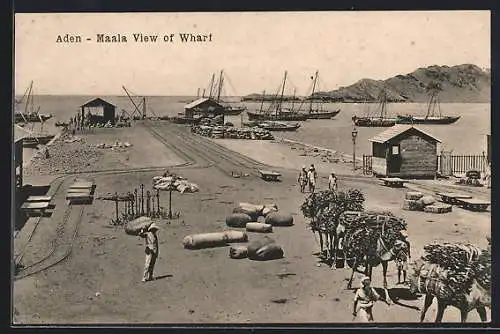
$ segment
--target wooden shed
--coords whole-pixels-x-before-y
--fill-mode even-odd
[[[435,178],[437,171],[437,143],[442,142],[433,136],[411,125],[396,125],[370,139],[372,143],[372,169],[375,174],[389,177],[410,178]]]
[[[87,119],[86,116],[90,114],[90,121],[93,123],[105,123],[109,122],[114,125],[115,124],[115,120],[116,106],[100,98],[96,98],[80,106],[81,111],[81,115],[83,119]]]
[[[219,103],[213,99],[208,97],[200,98],[196,100],[191,102],[184,107],[185,111],[185,116],[191,118],[195,115],[216,115],[224,113],[224,107]]]

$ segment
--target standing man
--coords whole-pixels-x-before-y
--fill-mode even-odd
[[[314,193],[317,179],[317,173],[315,169],[314,164],[311,164],[307,175],[309,187],[309,191],[310,193]]]
[[[297,180],[299,184],[301,193],[304,193],[305,191],[306,184],[308,183],[308,173],[306,169],[306,166],[302,166],[302,168],[300,172]]]
[[[337,182],[337,178],[333,170],[329,177],[329,190],[332,191],[336,192],[338,187]]]
[[[146,254],[145,264],[143,277],[142,282],[154,280],[154,276],[153,273],[155,264],[158,257],[159,250],[158,249],[158,243],[157,232],[160,228],[153,222],[148,229],[144,228],[140,234],[141,237],[145,238],[146,244],[145,252]]]
[[[370,278],[365,276],[361,281],[362,287],[358,289],[355,295],[353,309],[353,316],[356,317],[357,315],[358,303],[359,305],[359,312],[360,318],[362,322],[372,322],[374,321],[372,312],[373,306],[376,301],[380,300],[380,296],[371,285]],[[389,305],[390,305],[388,301],[384,301]]]

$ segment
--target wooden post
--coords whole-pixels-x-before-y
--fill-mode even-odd
[[[157,201],[157,206],[158,216],[160,213],[160,201],[159,199],[160,195],[160,191],[161,190],[157,189],[157,195],[156,193]]]
[[[146,215],[149,216],[150,216],[151,212],[151,195],[149,189],[146,193],[147,202],[146,203]]]
[[[170,220],[171,219],[173,218],[172,211],[172,190],[170,187],[169,192],[169,212],[168,216]]]
[[[139,211],[139,204],[138,193],[137,188],[134,189],[135,205],[135,214],[138,215]]]
[[[142,184],[140,185],[141,191],[141,215],[144,215],[144,184]]]

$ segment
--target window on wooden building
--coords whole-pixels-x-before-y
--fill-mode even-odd
[[[392,145],[391,150],[392,155],[399,155],[400,153],[400,149],[399,145]]]

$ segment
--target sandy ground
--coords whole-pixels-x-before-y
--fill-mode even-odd
[[[114,214],[114,206],[111,202],[97,201],[85,208],[72,254],[67,260],[50,269],[15,282],[13,296],[16,324],[115,323],[253,323],[352,322],[352,301],[354,290],[345,290],[350,273],[349,269],[332,269],[321,263],[314,254],[320,249],[298,208],[305,198],[296,187],[296,168],[311,160],[286,146],[259,142],[219,142],[226,146],[268,164],[292,169],[281,169],[284,179],[279,183],[268,183],[255,177],[233,178],[215,165],[211,167],[198,166],[173,168],[176,172],[201,186],[198,194],[173,194],[173,210],[181,212],[180,219],[159,222],[160,256],[155,271],[158,280],[144,284],[140,282],[144,258],[144,243],[139,238],[126,235],[121,227],[110,226],[110,220]],[[246,259],[236,260],[228,257],[229,247],[190,251],[182,248],[182,240],[187,234],[226,230],[225,218],[236,204],[242,202],[276,202],[281,210],[294,213],[294,226],[277,228],[270,235],[285,249],[285,258],[266,262],[257,262]],[[367,208],[385,208],[406,219],[414,258],[419,256],[424,245],[433,241],[451,241],[472,242],[482,247],[486,244],[485,236],[490,234],[490,213],[473,213],[457,208],[452,213],[441,215],[401,210],[405,189],[385,188],[362,177],[356,180],[340,177],[339,184],[340,189],[354,187],[361,189],[365,195]],[[375,320],[381,322],[417,322],[422,301],[409,296],[403,286],[397,285],[397,274],[391,262],[388,274],[390,293],[396,304],[389,306],[378,302],[374,309]],[[137,126],[118,140],[131,142],[136,149],[129,151],[129,162],[136,168],[153,166],[157,156],[162,165],[175,165],[182,159],[161,143],[145,145],[154,141],[144,128]],[[143,183],[150,190],[151,178],[160,171],[115,175],[91,175],[97,185],[96,191],[129,191]],[[32,238],[29,251],[23,259],[27,265],[47,250],[50,240],[56,236],[55,228],[64,208],[62,204],[57,206],[52,218],[44,218],[38,231]],[[165,125],[157,128],[170,144],[178,144],[188,136]],[[324,177],[333,167],[340,174],[349,170],[349,165],[316,162],[316,166]],[[85,138],[90,142],[117,140],[117,129],[109,129],[107,134],[92,134]],[[459,311],[451,307],[445,312],[444,322],[459,321]],[[382,287],[381,267],[373,272],[373,286]],[[212,144],[207,140],[207,157],[228,165],[210,149]],[[435,304],[427,312],[426,322],[434,320],[436,309]],[[111,160],[102,155],[98,165],[107,168]],[[478,315],[471,311],[468,322],[480,321]],[[161,205],[168,208],[168,196],[162,193]],[[249,233],[249,240],[260,238],[261,234]],[[59,197],[63,196],[69,181],[62,188]],[[354,286],[359,286],[359,276],[355,276]]]

